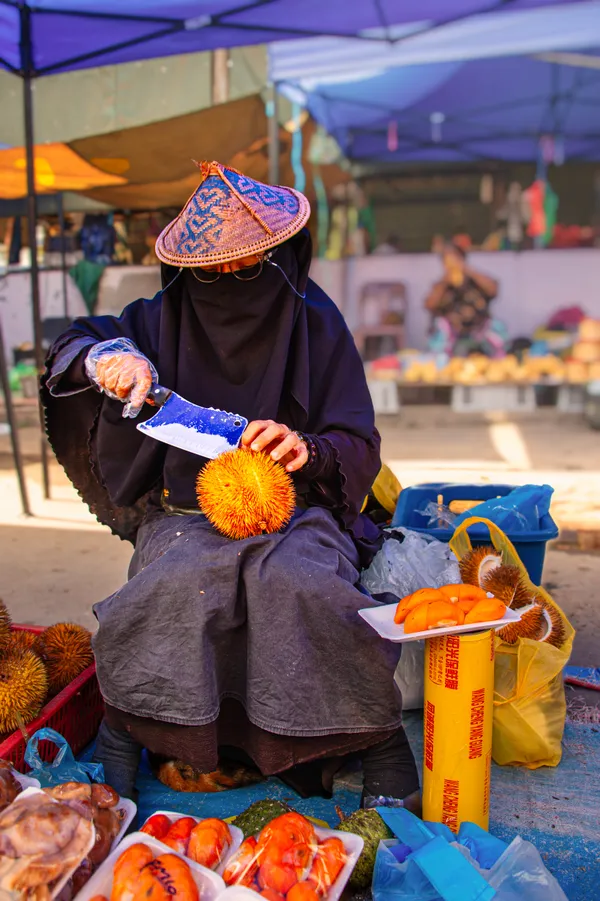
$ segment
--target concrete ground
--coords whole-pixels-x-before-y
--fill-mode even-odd
[[[383,440],[383,455],[405,486],[426,481],[502,482],[506,483],[545,482],[556,488],[552,512],[565,536],[584,536],[583,548],[600,548],[600,434],[589,430],[577,417],[561,417],[552,410],[524,418],[459,416],[442,407],[406,407],[398,417],[383,417],[379,423]],[[131,549],[93,519],[55,463],[51,469],[52,500],[42,500],[38,430],[31,425],[20,430],[27,471],[27,482],[35,517],[22,517],[8,436],[0,434],[0,596],[7,602],[15,621],[44,624],[69,619],[94,627],[92,605],[117,589],[125,580]],[[579,665],[600,665],[598,638],[600,631],[600,552],[583,553],[570,543],[569,550],[549,550],[543,581],[566,611],[577,630],[573,662]]]

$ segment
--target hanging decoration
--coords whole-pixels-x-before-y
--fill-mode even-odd
[[[434,112],[430,115],[431,135],[431,139],[433,143],[440,143],[442,140],[442,126],[446,118],[442,112]]]
[[[398,137],[398,126],[396,121],[392,120],[388,123],[387,140],[387,148],[390,153],[393,153],[397,151],[399,146]]]

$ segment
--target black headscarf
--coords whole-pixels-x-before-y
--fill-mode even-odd
[[[283,271],[266,263],[260,277],[245,283],[228,274],[211,284],[199,283],[191,271],[162,267],[163,291],[153,299],[132,302],[118,318],[106,316],[78,319],[51,349],[42,394],[47,413],[48,434],[59,459],[77,488],[101,521],[108,523],[119,535],[130,538],[149,491],[166,486],[171,504],[190,507],[194,502],[194,481],[203,461],[195,455],[161,444],[135,430],[136,421],[122,418],[122,404],[90,390],[61,398],[61,380],[86,345],[116,337],[129,337],[156,366],[161,383],[192,402],[224,409],[252,419],[276,419],[293,428],[325,437],[332,447],[338,463],[343,501],[336,513],[347,528],[355,523],[364,499],[379,469],[379,442],[362,364],[343,318],[333,303],[308,277],[311,258],[310,235],[306,229],[276,250],[273,259]],[[147,406],[138,419],[148,418],[154,411]],[[88,445],[92,468],[83,449]]]

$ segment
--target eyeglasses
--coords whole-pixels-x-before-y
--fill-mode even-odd
[[[233,275],[238,281],[245,282],[249,282],[254,280],[260,276],[263,270],[264,263],[269,261],[272,254],[268,253],[263,256],[258,263],[251,266],[236,270],[232,270],[229,274]],[[205,275],[213,277],[204,278],[200,278],[196,269],[192,268],[192,274],[197,281],[204,284],[210,284],[216,282],[224,274],[220,271],[211,272],[206,270],[200,270]]]

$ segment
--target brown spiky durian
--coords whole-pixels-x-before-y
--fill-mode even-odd
[[[519,567],[512,565],[503,565],[496,568],[487,574],[483,581],[482,587],[514,610],[529,605],[534,601],[536,596],[527,586]]]
[[[4,603],[0,598],[0,651],[7,646],[11,635],[11,617]]]
[[[39,713],[46,699],[48,683],[45,667],[39,657],[31,651],[17,652],[6,653],[0,660],[0,733],[11,732],[30,723]]]
[[[516,644],[519,638],[528,638],[534,640],[541,640],[546,632],[547,628],[546,620],[543,607],[539,604],[534,604],[529,610],[525,611],[519,621],[510,623],[497,632],[497,635],[504,641],[509,644]]]
[[[486,576],[495,569],[501,566],[502,562],[502,558],[501,553],[491,546],[480,547],[474,548],[463,557],[459,562],[460,575],[463,583],[480,587],[484,587],[483,582]]]
[[[94,658],[91,643],[91,633],[81,625],[70,623],[60,623],[47,628],[38,639],[35,645],[35,649],[41,656],[48,672],[49,691],[53,695],[59,692],[64,688],[84,670],[93,663]]]
[[[290,521],[295,507],[295,489],[291,478],[284,468],[265,453],[259,453],[244,448],[224,453],[208,463],[198,476],[196,486],[197,498],[201,510],[214,527],[225,536],[237,540],[277,532]]]
[[[561,648],[565,641],[566,634],[564,624],[561,616],[558,610],[552,605],[546,602],[542,602],[547,628],[541,640],[558,648]]]
[[[28,650],[35,650],[37,644],[38,636],[37,634],[26,630],[19,629],[12,631],[6,648],[7,651],[18,651],[22,652]]]

